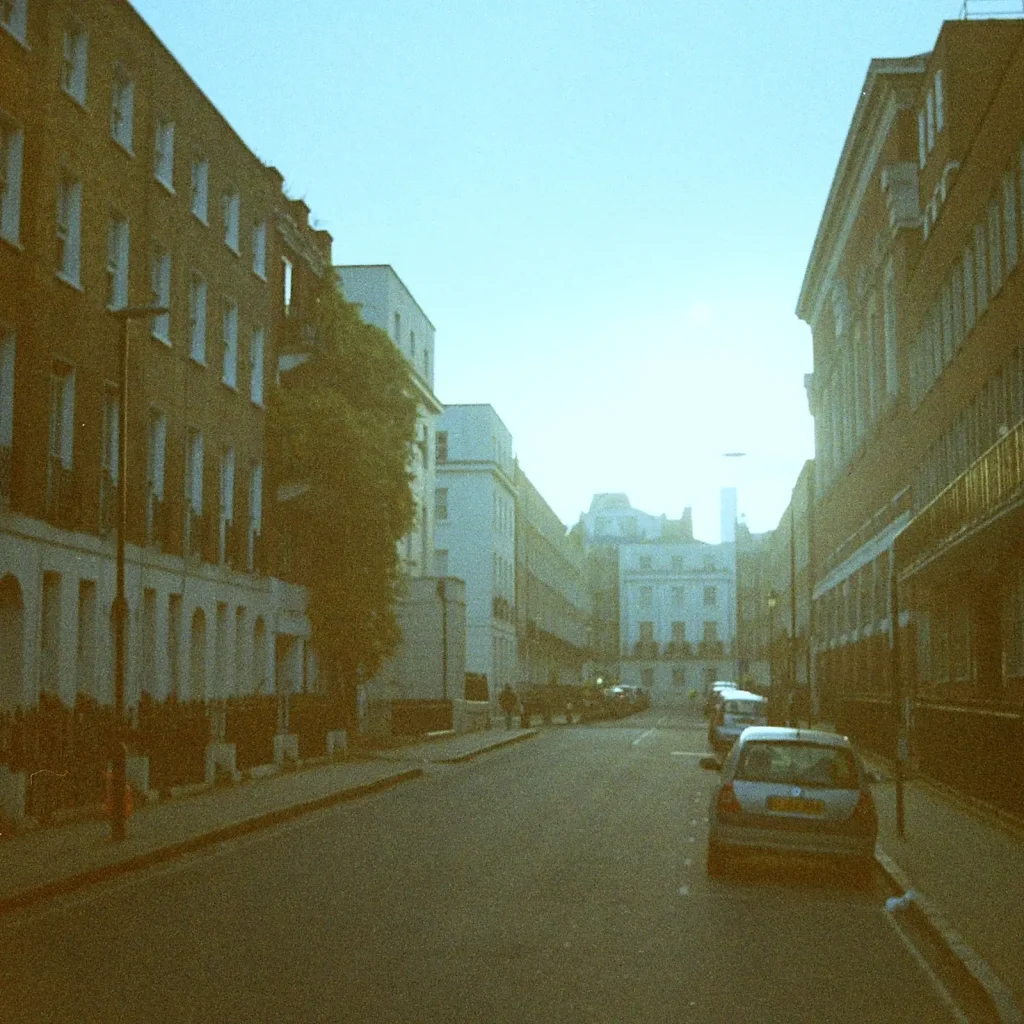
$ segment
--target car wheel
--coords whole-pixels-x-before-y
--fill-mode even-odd
[[[728,865],[726,856],[718,845],[709,843],[707,850],[706,865],[706,871],[708,876],[712,878],[719,878],[726,874]]]

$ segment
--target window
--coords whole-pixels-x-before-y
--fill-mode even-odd
[[[652,568],[652,558],[649,556],[641,556],[639,559],[639,571],[650,571]]]
[[[53,364],[51,372],[51,403],[49,429],[49,452],[51,463],[56,463],[68,471],[73,465],[74,397],[74,371],[68,364],[58,361]]]
[[[448,460],[448,431],[438,431],[436,434],[436,463],[446,463]]]
[[[206,315],[207,285],[204,279],[197,275],[193,275],[191,280],[189,305],[190,313],[190,357],[198,363],[205,365],[206,353]]]
[[[934,80],[935,112],[935,123],[936,133],[940,133],[943,129],[945,120],[942,70],[938,69],[935,73]]]
[[[435,490],[435,519],[438,521],[448,519],[448,492],[447,488],[439,488]]]
[[[673,667],[672,672],[672,682],[674,686],[684,686],[686,682],[686,678],[685,669],[680,667]]]
[[[187,509],[197,516],[201,516],[203,503],[203,452],[204,446],[202,432],[190,428],[188,435],[187,459],[185,481],[185,494]]]
[[[435,549],[434,555],[433,574],[439,577],[447,577],[449,573],[448,565],[449,561],[449,554],[448,550],[440,549]]]
[[[718,599],[718,591],[717,587],[711,586],[704,587],[703,600],[704,606],[713,606],[717,605]]]
[[[250,478],[249,507],[248,565],[251,571],[255,567],[256,537],[261,533],[262,513],[262,494],[263,472],[262,464],[255,464]]]
[[[250,338],[249,360],[250,364],[250,397],[252,402],[261,407],[263,403],[264,344],[264,328],[253,328]]]
[[[703,639],[705,643],[716,643],[719,641],[718,628],[718,623],[714,621],[705,621],[703,625]]]
[[[987,211],[988,233],[988,246],[990,261],[990,294],[993,298],[1002,287],[1003,279],[1003,262],[1002,217],[1001,205],[998,198],[994,197],[989,200]]]
[[[416,356],[416,339],[414,331],[409,331],[409,337],[410,359],[414,361]]]
[[[394,329],[393,338],[396,346],[400,348],[401,332],[401,317],[400,313],[396,312],[394,314]]]
[[[64,31],[61,76],[61,89],[79,103],[84,106],[86,99],[87,51],[87,35],[80,26],[68,26]]]
[[[58,254],[58,276],[75,287],[80,287],[80,262],[82,187],[81,181],[65,176],[58,185],[57,222]]]
[[[152,304],[169,309],[171,298],[171,257],[168,252],[158,249],[153,252],[151,266]],[[164,313],[153,317],[151,321],[151,331],[153,336],[166,344],[171,344],[169,331],[170,313]]]
[[[156,125],[154,144],[154,177],[169,190],[173,191],[174,145],[175,124],[168,120],[159,120]]]
[[[292,310],[293,267],[290,260],[282,257],[283,289],[283,305],[285,315],[289,315]]]
[[[672,643],[679,644],[685,643],[686,639],[685,621],[673,621],[671,625],[672,637]]]
[[[222,382],[234,389],[237,385],[238,341],[238,305],[232,300],[225,297],[222,321],[223,355],[222,372]]]
[[[192,160],[191,171],[191,191],[190,208],[193,215],[205,225],[208,225],[208,184],[209,168],[208,161],[201,157],[197,157]]]
[[[253,225],[252,236],[253,262],[252,266],[253,272],[262,279],[266,280],[266,237],[267,227],[265,222],[260,222]]]
[[[979,319],[987,309],[989,293],[988,260],[986,234],[985,226],[979,223],[975,227],[975,263],[976,285],[975,295],[977,314]]]
[[[116,66],[113,76],[111,98],[111,137],[128,152],[132,152],[133,132],[133,118],[134,86],[122,68]]]
[[[107,276],[107,304],[109,309],[120,309],[127,306],[128,286],[129,226],[127,220],[114,215],[108,225]]]
[[[0,114],[0,237],[14,244],[18,244],[20,237],[20,210],[23,143],[23,132],[7,121]]]
[[[239,233],[240,199],[238,192],[234,191],[224,196],[223,200],[224,236],[225,244],[235,253],[239,253]]]
[[[918,111],[918,146],[919,166],[922,170],[925,167],[927,154],[926,141],[925,114],[923,110]]]
[[[644,643],[654,643],[654,625],[652,621],[639,621],[639,642]]]
[[[653,599],[653,588],[645,586],[638,589],[638,606],[642,609],[648,609],[652,607]]]
[[[681,586],[676,586],[671,588],[671,602],[674,607],[682,607],[685,603],[685,588]]]
[[[228,448],[222,457],[220,467],[220,512],[219,535],[219,561],[225,561],[227,554],[227,525],[233,522],[233,501],[235,481],[235,453],[233,448]]]
[[[157,501],[162,501],[164,497],[165,467],[166,461],[166,414],[161,410],[153,408],[150,412],[148,437],[147,482],[149,492]]]
[[[930,90],[926,97],[925,115],[926,135],[926,144],[927,152],[931,152],[934,147],[935,141],[935,120],[934,93]]]
[[[17,39],[22,42],[26,42],[27,16],[27,0],[0,0],[0,24]]]
[[[120,408],[118,388],[113,384],[107,384],[104,393],[103,416],[101,440],[101,468],[99,485],[99,524],[101,533],[106,533],[115,528],[117,510],[117,487],[119,474]]]
[[[1005,246],[1005,269],[1007,276],[1014,270],[1018,262],[1017,202],[1015,185],[1013,172],[1007,172],[1004,176],[1002,181],[1003,195],[1003,235]]]

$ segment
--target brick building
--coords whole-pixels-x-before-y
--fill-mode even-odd
[[[1020,510],[1024,493],[1024,249],[1024,107],[1024,22],[1018,19],[945,22],[930,54],[872,61],[838,165],[801,291],[797,312],[814,330],[814,370],[811,396],[816,428],[815,599],[815,682],[846,728],[866,742],[892,753],[897,731],[908,730],[911,754],[931,773],[995,799],[1009,799],[1003,751],[1024,746],[1020,713],[1024,691],[1024,581]],[[900,674],[891,677],[890,577],[898,579]],[[895,713],[894,696],[908,696]]]
[[[275,688],[275,635],[302,631],[301,597],[272,583],[262,570],[265,390],[274,381],[276,331],[284,287],[284,264],[277,254],[283,178],[251,152],[128,3],[117,0],[13,0],[0,10],[0,284],[0,707],[31,705],[43,691],[71,702],[79,692],[110,701],[118,433],[118,321],[109,311],[128,304],[165,304],[170,314],[131,322],[128,391],[128,703],[141,693],[208,699]]]

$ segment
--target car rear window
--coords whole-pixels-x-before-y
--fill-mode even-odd
[[[756,741],[747,743],[742,750],[735,776],[736,780],[798,785],[816,788],[854,789],[859,787],[859,778],[855,760],[850,750],[845,748],[792,742]]]
[[[730,700],[725,702],[724,709],[726,713],[750,716],[759,716],[763,715],[763,711],[762,702],[758,701],[740,700]]]

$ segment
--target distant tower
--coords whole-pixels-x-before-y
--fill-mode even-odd
[[[734,543],[736,538],[737,492],[736,487],[727,487],[721,489],[721,543]]]

